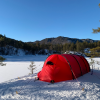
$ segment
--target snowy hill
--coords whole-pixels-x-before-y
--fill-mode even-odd
[[[27,56],[23,55],[25,56],[6,56],[4,57],[8,59],[5,61],[6,65],[7,66],[0,66],[0,100],[99,100],[100,98],[100,65],[94,64],[97,66],[94,68],[94,72],[92,76],[90,72],[80,77],[75,80],[65,81],[52,84],[50,83],[39,81],[34,81],[37,76],[37,73],[42,69],[44,62],[47,57],[47,55],[43,56],[45,55],[31,55]],[[34,61],[36,66],[36,68],[33,75],[29,75],[29,73],[28,66],[30,65],[30,61]],[[95,60],[100,61],[100,58],[94,58]],[[90,63],[90,59],[89,58],[85,58],[89,61]]]

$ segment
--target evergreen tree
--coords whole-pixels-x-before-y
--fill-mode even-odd
[[[66,43],[65,46],[66,50],[69,51],[70,44],[68,43]]]
[[[80,50],[80,45],[78,40],[76,43],[76,51],[79,52]]]
[[[72,51],[74,51],[74,43],[71,43],[70,47],[68,48]]]
[[[7,65],[2,62],[5,60],[7,60],[1,56],[0,57],[0,66],[2,66]]]
[[[97,33],[100,32],[100,27],[97,28],[99,29],[92,29],[93,31],[93,33]],[[100,2],[99,4],[99,9],[100,7]]]
[[[50,43],[49,50],[53,50],[53,45],[51,44]]]
[[[39,51],[40,49],[40,43],[38,41],[36,44],[36,50]]]
[[[63,48],[63,52],[67,51],[66,50],[66,47],[64,43]]]
[[[32,72],[29,74],[33,74],[33,70],[35,69],[34,65],[35,67],[34,62],[30,62],[32,63],[30,64],[28,69]]]

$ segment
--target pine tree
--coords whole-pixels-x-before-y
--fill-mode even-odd
[[[70,47],[68,48],[72,51],[74,51],[74,43],[71,43]]]
[[[34,65],[35,67],[34,62],[30,62],[32,63],[30,64],[28,69],[32,72],[29,74],[33,74],[33,70],[35,69]]]
[[[93,33],[97,33],[100,32],[100,27],[97,28],[99,29],[92,29],[93,31]],[[98,6],[99,6],[100,9],[100,2]]]
[[[79,52],[80,50],[80,45],[78,40],[76,43],[76,51]]]
[[[2,66],[7,65],[2,62],[5,60],[7,60],[1,56],[0,57],[0,66]]]

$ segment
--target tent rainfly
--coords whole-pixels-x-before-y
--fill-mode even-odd
[[[52,54],[54,55],[50,55],[45,61],[42,69],[37,75],[39,80],[47,82],[57,82],[69,80],[75,79],[89,72],[90,72],[90,67],[87,61],[83,56],[70,54]]]

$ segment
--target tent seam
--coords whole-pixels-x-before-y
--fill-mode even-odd
[[[87,60],[83,57],[87,63],[89,67],[89,73],[90,71],[90,66]],[[88,73],[88,70],[87,71]]]
[[[68,64],[70,67],[72,74],[73,80],[75,79],[74,76],[74,72],[73,74],[72,68],[69,62],[66,57],[65,58],[62,54],[61,56],[62,56],[67,60]]]
[[[77,62],[80,68],[81,76],[83,75],[81,67],[77,59],[76,59],[77,58],[73,56],[73,55],[70,56],[74,57]]]
[[[87,66],[85,64],[86,70],[87,73]],[[84,62],[82,58],[78,55],[82,60]]]

